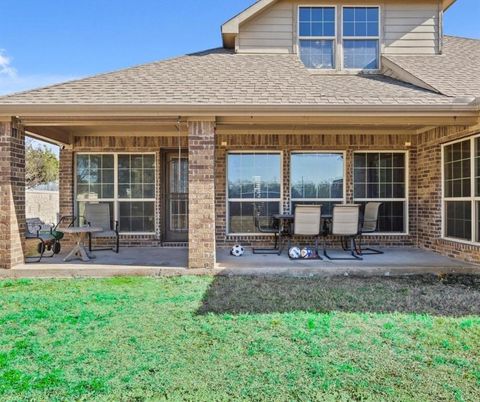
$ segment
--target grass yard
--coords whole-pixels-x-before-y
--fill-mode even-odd
[[[236,400],[319,400],[480,401],[480,277],[449,277],[419,276],[399,278],[333,278],[227,277],[117,278],[98,280],[34,280],[0,281],[0,401],[37,400],[193,400],[197,401]]]

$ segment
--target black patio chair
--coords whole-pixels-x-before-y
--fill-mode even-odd
[[[282,237],[280,231],[279,225],[279,221],[272,216],[266,217],[262,217],[262,212],[260,206],[255,206],[254,215],[254,224],[257,231],[264,234],[274,234],[274,244],[273,248],[253,248],[252,251],[255,254],[274,254],[281,255],[282,251]],[[262,224],[262,220],[264,223],[266,220],[266,224]]]

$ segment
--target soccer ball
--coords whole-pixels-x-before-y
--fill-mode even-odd
[[[289,253],[290,258],[295,259],[296,259],[300,258],[301,254],[300,248],[295,246],[290,248],[288,253]]]
[[[307,247],[301,250],[301,257],[305,259],[310,258],[312,257],[313,253],[311,249]]]
[[[230,252],[230,254],[236,257],[241,257],[244,253],[244,248],[240,245],[238,244],[233,246]]]

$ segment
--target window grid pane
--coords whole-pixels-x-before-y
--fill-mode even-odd
[[[76,170],[77,200],[85,200],[110,199],[114,197],[114,156],[110,154],[94,154],[86,155],[82,154],[77,156]]]
[[[279,153],[244,153],[240,154],[228,154],[228,195],[230,199],[280,199],[281,193],[281,158]]]
[[[229,203],[229,227],[228,229],[229,233],[245,233],[247,234],[260,233],[255,226],[255,215],[256,211],[260,211],[260,223],[262,227],[271,227],[272,223],[271,216],[280,212],[280,202],[245,201],[234,201]]]
[[[445,203],[446,225],[446,236],[469,241],[471,240],[471,229],[472,220],[471,201],[448,201]]]
[[[291,156],[291,196],[292,200],[305,199],[343,199],[343,187],[344,163],[342,154],[306,153],[293,153]]]
[[[350,40],[344,40],[344,67],[348,69],[378,69],[378,40]]]
[[[300,57],[303,63],[307,68],[318,69],[334,69],[334,47],[333,40],[305,40],[301,39],[299,43],[300,51]]]
[[[270,219],[272,215],[280,212],[281,196],[281,153],[230,153],[228,157],[228,220],[228,233],[257,233],[255,226],[255,214],[258,209],[261,215],[261,225],[266,226],[272,223]]]
[[[471,191],[471,163],[470,150],[471,140],[465,140],[467,141],[458,142],[444,147],[444,197],[448,198],[463,197],[470,197]]]
[[[373,200],[382,202],[379,212],[378,232],[404,232],[406,227],[406,196],[407,192],[406,183],[406,159],[404,153],[391,153],[387,152],[361,153],[354,153],[354,196],[355,202],[365,205],[368,200]]]
[[[154,201],[138,202],[139,201],[131,202],[120,201],[119,204],[119,229],[123,232],[145,232],[149,233],[154,231]]]
[[[335,68],[335,60],[334,62],[335,49],[334,38],[336,34],[336,16],[335,7],[300,7],[299,10],[299,42],[299,48],[300,58],[307,68],[318,69],[331,69]]]
[[[120,154],[122,155],[118,155],[118,175],[119,179],[118,196],[121,199],[151,199],[155,198],[155,178],[154,155]]]
[[[343,35],[346,37],[377,37],[379,34],[379,11],[378,7],[345,7],[343,10]]]
[[[344,68],[349,69],[379,69],[379,7],[345,7],[343,10],[343,36]]]
[[[312,36],[319,37],[335,37],[335,7],[300,7],[299,18],[299,36],[304,37]]]
[[[118,216],[121,232],[138,232],[153,233],[155,229],[155,154],[117,154],[117,182],[115,182],[115,154],[79,154],[76,158],[76,181],[77,215],[83,217],[86,202],[93,202],[108,203],[110,207],[111,220]],[[122,197],[127,198],[149,199],[149,201],[127,202],[119,201]],[[117,186],[118,195],[115,199],[115,186]],[[80,220],[80,226],[85,223]]]

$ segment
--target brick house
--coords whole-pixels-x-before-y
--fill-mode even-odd
[[[23,261],[25,210],[24,155],[24,133],[60,145],[60,213],[81,215],[87,202],[109,203],[112,217],[120,222],[122,245],[159,246],[166,244],[188,244],[190,268],[213,268],[216,249],[238,241],[249,245],[272,242],[270,237],[258,233],[252,221],[256,206],[267,216],[280,211],[292,211],[295,203],[318,203],[329,209],[335,204],[381,200],[379,231],[367,241],[379,245],[420,247],[467,261],[480,262],[480,74],[480,40],[443,36],[442,16],[454,0],[382,1],[328,1],[260,0],[222,26],[223,47],[26,92],[0,97],[0,268],[9,268]]]

